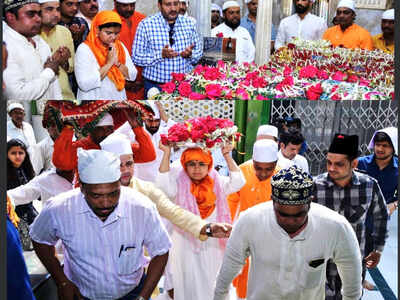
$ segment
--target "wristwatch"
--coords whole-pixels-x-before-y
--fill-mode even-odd
[[[211,223],[207,223],[209,224],[206,224],[206,228],[205,231],[208,237],[212,237],[212,232]]]

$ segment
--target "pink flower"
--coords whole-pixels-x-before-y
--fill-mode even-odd
[[[317,75],[318,79],[322,80],[326,80],[330,77],[329,76],[327,72],[323,70],[319,70],[318,74]]]
[[[215,80],[220,79],[221,74],[218,69],[219,68],[209,68],[205,71],[204,76],[204,78],[207,80]]]
[[[224,33],[220,32],[216,34],[216,37],[221,38],[223,38],[223,34]]]
[[[348,75],[347,82],[356,83],[358,81],[358,77],[355,75],[350,75],[349,77]]]
[[[178,88],[179,94],[184,97],[188,97],[192,91],[191,86],[188,82],[181,82],[181,83]]]
[[[181,73],[171,73],[172,78],[178,82],[180,82],[184,80],[185,78],[185,74]]]
[[[249,100],[250,97],[249,96],[248,92],[243,88],[239,88],[237,89],[236,90],[236,94],[240,100]]]
[[[341,81],[345,81],[347,77],[348,76],[340,71],[337,71],[332,77],[333,80]]]
[[[250,81],[256,79],[258,77],[259,73],[258,71],[252,71],[254,72],[247,73],[246,77],[247,78],[245,79]]]
[[[218,84],[209,84],[205,86],[206,94],[210,99],[217,99],[221,97],[222,91],[222,87]]]
[[[307,99],[310,100],[318,100],[323,92],[322,86],[319,82],[318,84],[310,86],[306,92]]]
[[[294,80],[292,76],[286,76],[283,81],[276,86],[276,89],[280,91],[283,91],[283,87],[286,86],[293,86],[294,82]]]
[[[292,74],[293,71],[290,67],[286,66],[285,67],[283,73],[284,77],[286,77]],[[273,68],[272,71],[274,70]]]
[[[359,83],[360,86],[369,86],[370,82],[370,81],[363,78],[360,78]]]
[[[194,92],[192,92],[191,94],[190,92],[189,99],[192,100],[202,100],[206,98],[206,96],[202,94]]]
[[[309,66],[303,67],[299,72],[299,77],[300,79],[305,78],[315,78],[317,75],[319,70],[314,66],[310,65]]]
[[[197,65],[193,71],[193,72],[195,75],[199,75],[203,73],[204,69],[205,68],[201,65]]]
[[[217,67],[221,69],[224,69],[226,65],[226,64],[223,60],[219,60],[217,63]]]
[[[271,100],[267,97],[265,97],[260,94],[256,96],[256,100]]]
[[[161,84],[162,91],[166,92],[167,93],[172,94],[175,90],[176,86],[174,82],[170,81],[172,82],[168,82],[162,85]]]
[[[262,77],[258,77],[255,79],[253,79],[253,87],[256,88],[263,88],[267,86],[268,82]]]

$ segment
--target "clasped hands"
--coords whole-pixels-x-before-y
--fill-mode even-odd
[[[192,55],[192,50],[194,49],[195,45],[193,44],[186,48],[180,53],[177,52],[173,49],[168,46],[170,45],[165,45],[162,50],[162,58],[173,58],[179,56],[180,56],[184,58],[190,58]]]

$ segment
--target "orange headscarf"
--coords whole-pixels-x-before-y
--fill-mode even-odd
[[[12,223],[13,223],[15,227],[18,227],[19,218],[16,213],[8,195],[7,196],[7,213]]]
[[[208,174],[199,184],[191,183],[191,187],[190,191],[196,199],[200,214],[203,219],[204,219],[211,215],[214,210],[215,204],[216,196],[214,192],[214,181]],[[211,154],[202,150],[199,148],[189,148],[184,151],[181,156],[181,163],[186,173],[187,173],[186,164],[187,162],[195,160],[208,164],[208,170],[210,171],[213,164],[213,160]]]
[[[120,16],[115,11],[109,11],[105,10],[98,13],[94,18],[92,22],[90,31],[84,43],[88,45],[94,54],[98,63],[101,67],[105,65],[107,60],[108,49],[103,44],[98,37],[99,30],[98,26],[109,23],[115,23],[122,24]],[[107,75],[114,83],[118,91],[121,91],[125,86],[125,80],[124,76],[117,66],[113,65],[110,69]],[[115,46],[118,54],[118,60],[121,64],[125,64],[126,60],[126,56],[121,42],[117,39],[115,42]]]

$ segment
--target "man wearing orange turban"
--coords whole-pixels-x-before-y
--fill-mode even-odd
[[[244,184],[245,180],[242,173],[230,155],[233,145],[227,145],[221,148],[222,154],[226,161],[230,172],[229,177],[219,175],[213,166],[213,160],[211,154],[199,148],[188,148],[181,155],[181,165],[176,162],[169,166],[171,147],[160,145],[160,149],[164,152],[155,184],[161,189],[179,206],[199,216],[208,222],[231,223],[230,213],[227,198],[229,194],[239,191]],[[212,299],[216,275],[220,267],[225,247],[226,239],[208,239],[204,242],[198,241],[173,225],[171,236],[173,242],[166,271],[166,290],[171,294],[173,289],[174,300],[197,299]],[[210,235],[211,231],[206,233]]]
[[[124,45],[119,41],[119,34],[122,22],[120,17],[115,11],[101,11],[93,19],[90,31],[85,42],[78,47],[75,58],[75,73],[78,85],[78,91],[77,96],[78,100],[98,100],[102,99],[107,100],[126,100],[125,79],[132,81],[136,80],[137,70],[133,64],[128,51]]]

